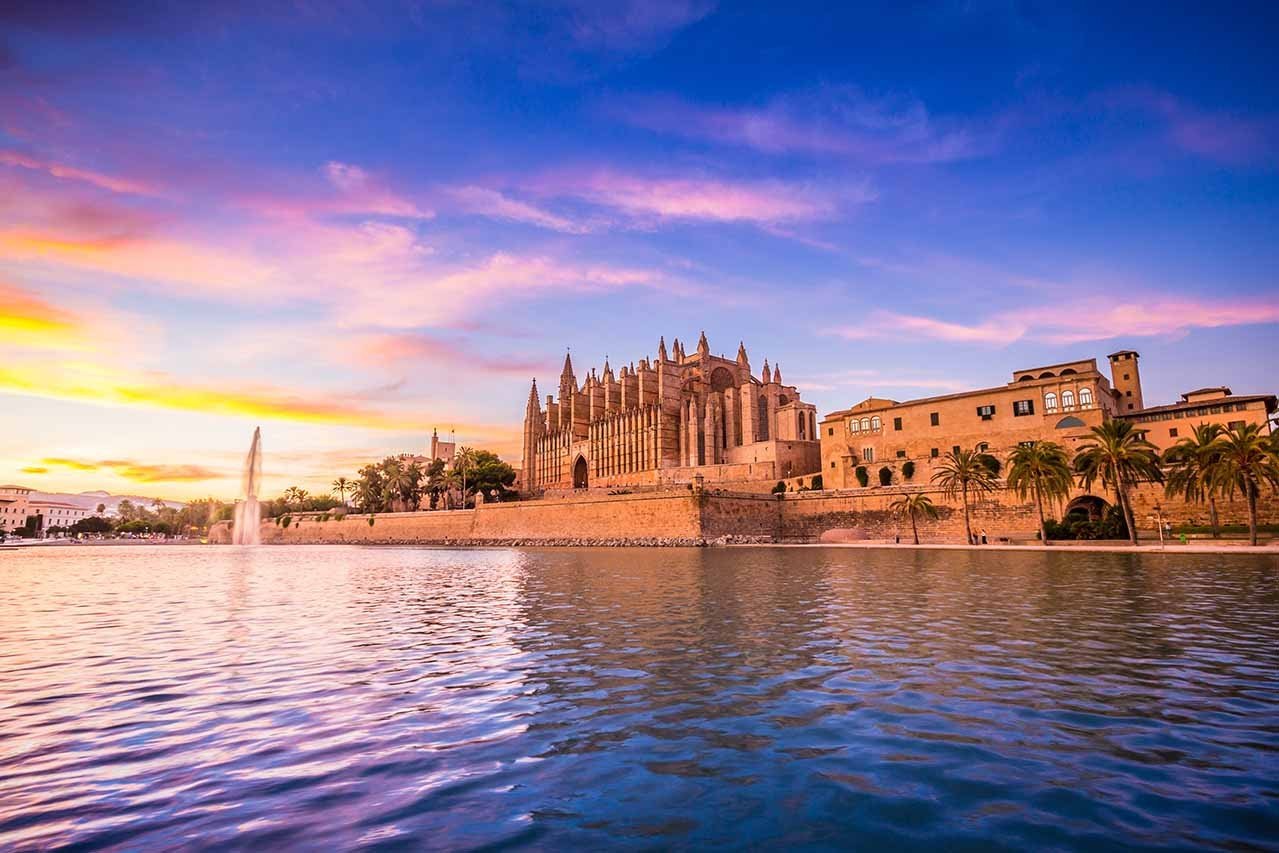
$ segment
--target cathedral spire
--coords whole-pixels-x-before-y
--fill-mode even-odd
[[[574,376],[570,352],[566,351],[566,357],[565,355],[564,366],[561,375],[561,379],[570,378],[575,378]]]
[[[660,337],[658,351],[658,358],[659,362],[664,362],[669,360],[668,358],[664,335]]]
[[[739,366],[745,366],[749,364],[746,350],[744,346],[744,342],[739,342],[739,348],[736,359]]]
[[[773,382],[779,384],[780,384],[782,380],[780,370],[780,365],[775,365],[773,372]]]
[[[700,334],[697,349],[699,356],[708,356],[710,351],[708,342],[704,330]]]
[[[768,384],[771,380],[771,372],[768,360],[765,359],[763,368],[762,381],[764,384]]]
[[[527,408],[530,411],[536,411],[540,410],[540,401],[535,377],[532,382]]]

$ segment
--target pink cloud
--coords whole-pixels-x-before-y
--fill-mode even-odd
[[[1135,87],[1105,93],[1100,99],[1102,104],[1114,110],[1137,110],[1160,117],[1164,122],[1164,132],[1168,141],[1182,151],[1229,165],[1258,165],[1274,167],[1279,156],[1279,120],[1273,116],[1245,117],[1222,111],[1205,111],[1166,92],[1147,88]]]
[[[157,188],[147,183],[135,180],[83,169],[28,155],[8,149],[0,149],[0,165],[41,172],[60,179],[82,182],[116,193],[146,196],[157,196],[162,195]]]
[[[953,342],[1006,345],[1027,337],[1052,343],[1070,344],[1124,337],[1147,337],[1179,335],[1195,329],[1279,323],[1279,301],[1269,300],[1244,301],[1206,300],[1192,297],[1170,298],[1152,296],[1147,300],[1124,302],[1095,298],[1048,306],[1017,309],[997,313],[981,324],[967,324],[884,311],[873,311],[862,325],[829,328],[825,333],[851,340],[919,337]]]
[[[873,199],[873,193],[864,186],[853,187],[838,195],[809,185],[774,180],[734,181],[700,177],[652,177],[603,169],[591,171],[550,174],[530,183],[530,189],[551,196],[574,198],[621,213],[639,224],[659,220],[679,220],[763,223],[770,224],[827,219],[834,216],[842,203],[861,203]]]
[[[449,367],[476,372],[525,375],[554,366],[546,359],[512,355],[487,354],[459,341],[452,341],[417,333],[368,335],[356,340],[351,347],[356,356],[371,364],[383,364],[410,361],[429,366]]]
[[[526,223],[565,233],[585,233],[591,229],[587,226],[523,201],[510,197],[497,190],[478,186],[464,186],[449,190],[447,194],[466,212],[492,218]]]
[[[871,164],[949,162],[983,155],[993,149],[999,127],[981,131],[932,117],[920,101],[901,97],[871,98],[855,87],[826,87],[780,96],[762,106],[712,107],[697,105],[669,97],[626,102],[609,111],[625,122],[662,133],[747,147],[769,153],[799,153],[840,156]]]
[[[344,215],[380,216],[417,219],[428,219],[434,217],[434,212],[390,189],[385,183],[357,165],[331,161],[321,167],[322,183],[289,181],[289,185],[262,190],[256,188],[233,191],[230,196],[231,203],[246,207],[261,215],[280,218],[315,218]]]

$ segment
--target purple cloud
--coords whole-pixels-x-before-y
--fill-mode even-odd
[[[663,133],[712,142],[743,146],[772,154],[796,153],[840,156],[870,164],[951,162],[985,155],[994,149],[998,135],[998,123],[986,130],[933,116],[919,99],[901,96],[874,98],[853,86],[831,86],[779,96],[761,106],[710,107],[665,97],[630,100],[610,110],[620,119],[630,124]]]

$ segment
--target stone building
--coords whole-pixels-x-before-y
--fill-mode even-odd
[[[592,370],[579,386],[570,357],[566,355],[557,397],[547,394],[544,408],[534,379],[525,413],[521,489],[526,495],[573,489],[680,484],[701,476],[705,482],[726,484],[777,479],[817,472],[820,453],[815,406],[801,401],[797,388],[783,384],[780,369],[765,362],[759,376],[753,376],[745,346],[740,344],[735,360],[713,355],[703,332],[694,353],[686,353],[677,338],[669,352],[662,337],[656,357],[623,366],[615,375],[607,360],[600,375]]]
[[[902,402],[872,397],[850,408],[829,414],[821,423],[823,481],[826,488],[860,488],[857,468],[864,468],[869,485],[880,485],[882,475],[892,484],[928,484],[935,460],[956,448],[984,450],[1002,459],[1017,443],[1053,439],[1071,452],[1088,437],[1090,429],[1113,417],[1132,420],[1161,452],[1189,434],[1198,423],[1258,423],[1269,433],[1269,417],[1276,409],[1275,395],[1234,396],[1224,387],[1187,392],[1178,404],[1145,408],[1139,369],[1139,354],[1128,349],[1109,355],[1110,378],[1099,371],[1096,358],[1020,370],[1003,386]]]
[[[16,485],[0,485],[0,533],[11,533],[24,527],[30,508],[32,489]]]

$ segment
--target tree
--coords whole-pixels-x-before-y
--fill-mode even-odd
[[[104,514],[106,510],[105,503],[99,503],[96,508],[96,514],[100,516]]]
[[[437,508],[440,494],[447,489],[446,462],[442,459],[433,459],[426,467],[424,471],[425,488],[429,496],[429,505],[432,510]]]
[[[339,500],[344,507],[346,504],[346,493],[352,489],[354,483],[343,476],[341,476],[333,481],[332,486],[335,491],[337,491]]]
[[[463,446],[456,451],[453,462],[453,470],[457,475],[462,493],[463,508],[466,508],[467,496],[475,492],[468,481],[475,458],[476,451],[468,447]]]
[[[1044,500],[1063,500],[1068,496],[1073,480],[1069,456],[1063,446],[1051,441],[1036,441],[1017,445],[1009,455],[1009,470],[1006,481],[1009,488],[1015,491],[1022,500],[1033,495],[1037,507],[1040,539],[1044,544],[1048,542],[1044,510]]]
[[[931,479],[933,483],[940,485],[948,498],[953,498],[957,493],[962,497],[966,535],[968,544],[973,543],[968,496],[970,491],[989,492],[995,488],[997,481],[987,454],[972,450],[955,449],[942,457]]]
[[[372,512],[380,510],[383,497],[383,474],[380,465],[370,464],[362,467],[359,471],[359,478],[355,487],[355,498],[361,509],[366,512]]]
[[[1100,481],[1103,487],[1113,491],[1128,527],[1131,544],[1137,544],[1138,536],[1129,497],[1130,489],[1140,480],[1162,483],[1163,477],[1157,450],[1130,421],[1111,419],[1090,430],[1088,442],[1080,447],[1075,456],[1073,466],[1083,488],[1090,492],[1094,483]]]
[[[309,496],[309,491],[296,486],[291,486],[284,491],[283,498],[288,506],[297,506],[298,509],[304,509],[304,505]]]
[[[1226,489],[1239,492],[1246,499],[1249,513],[1249,537],[1251,545],[1257,546],[1257,498],[1263,484],[1279,491],[1279,441],[1262,433],[1260,425],[1243,423],[1225,430],[1219,438],[1220,450],[1218,482]]]
[[[1167,469],[1166,495],[1179,496],[1188,502],[1200,502],[1207,500],[1209,507],[1209,519],[1214,539],[1219,537],[1219,521],[1215,497],[1225,488],[1222,476],[1221,452],[1222,448],[1220,438],[1225,429],[1219,424],[1202,423],[1194,428],[1192,435],[1183,438],[1165,452],[1163,461]]]
[[[927,495],[920,493],[902,496],[890,504],[890,509],[896,516],[908,515],[910,519],[914,545],[920,545],[916,516],[921,515],[934,519],[938,518],[938,510]]]
[[[486,450],[471,450],[469,458],[470,467],[466,487],[473,494],[478,491],[488,494],[495,493],[500,500],[513,484],[517,473],[509,464],[501,460],[496,454]]]
[[[117,514],[120,519],[127,522],[137,518],[139,509],[129,499],[122,499],[117,506]]]

